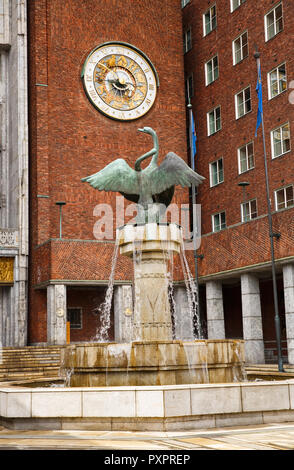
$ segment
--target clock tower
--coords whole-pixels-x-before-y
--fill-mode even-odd
[[[120,195],[96,191],[81,182],[82,178],[100,170],[117,158],[125,158],[132,167],[139,156],[151,149],[150,142],[137,129],[149,126],[156,130],[160,145],[159,162],[171,150],[187,161],[181,4],[178,0],[139,0],[108,0],[104,2],[97,0],[28,0],[29,50],[30,204],[30,275],[29,306],[29,344],[63,344],[67,341],[94,341],[100,327],[98,306],[103,302],[110,277],[113,276],[113,292],[111,340],[124,341],[124,329],[132,316],[132,263],[118,256],[116,267],[112,272],[112,260],[115,244],[115,230],[127,208],[127,204]],[[177,204],[188,203],[188,191],[176,189],[174,200]],[[100,223],[105,214],[109,216],[110,228],[101,237]]]

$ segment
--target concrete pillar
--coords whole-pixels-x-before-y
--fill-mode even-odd
[[[67,310],[66,287],[65,285],[51,285],[47,287],[47,338],[48,344],[57,345],[61,345],[66,344],[66,328]]]
[[[225,333],[224,314],[223,303],[222,286],[221,282],[215,281],[208,281],[206,284],[206,292],[207,314],[207,327],[208,339],[225,339]]]
[[[262,324],[261,305],[260,299],[259,280],[251,274],[241,274],[242,315],[243,325],[243,337],[245,341],[245,362],[253,364],[264,363],[265,359]]]
[[[114,286],[114,313],[115,335],[115,341],[121,343],[126,343],[131,342],[132,338],[133,324],[133,300],[132,285],[123,285],[119,286]]]
[[[194,341],[193,330],[193,321],[192,314],[189,307],[187,291],[185,286],[174,286],[174,318],[175,338],[180,340],[187,341]]]
[[[286,331],[287,340],[288,358],[288,364],[294,364],[294,264],[288,264],[283,267],[283,273],[284,291],[285,309]]]

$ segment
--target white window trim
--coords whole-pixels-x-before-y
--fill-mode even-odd
[[[289,184],[276,190],[275,191],[274,193],[275,197],[275,209],[276,211],[280,211],[288,208],[287,206],[281,209],[278,209],[277,194],[278,191],[284,190],[284,194],[285,194],[285,190],[289,187],[292,187],[293,189],[293,194],[294,192],[294,186],[293,184]],[[290,206],[288,206],[292,208],[293,206],[294,205]],[[286,203],[286,198],[285,201]]]
[[[241,203],[241,221],[244,223],[248,222],[252,220],[256,219],[258,213],[257,204],[257,200],[258,199],[254,198],[247,201]],[[256,217],[253,218],[251,215],[251,203],[254,201],[256,201]],[[249,219],[245,220],[244,213],[244,205],[249,203]]]
[[[213,233],[217,233],[221,231],[226,229],[227,227],[227,226],[226,224],[224,228],[220,228],[220,230],[215,230],[214,217],[218,215],[220,215],[224,213],[225,215],[225,225],[226,223],[226,211],[223,211],[219,212],[212,214],[212,231]]]
[[[224,182],[224,162],[223,157],[220,158],[214,161],[209,163],[209,167],[210,181],[210,187],[214,187],[219,185],[220,184]],[[221,159],[222,163],[223,179],[222,181],[220,181],[216,182],[218,183],[213,184],[212,179],[212,174],[213,176],[212,169],[212,165],[219,162]],[[218,175],[219,175],[219,170],[217,171]]]
[[[237,96],[242,93],[244,93],[248,88],[250,91],[250,103],[251,101],[251,86],[249,85],[241,90],[235,94],[235,112],[236,120],[240,119],[241,118],[252,111],[252,105],[250,111],[244,112],[242,115],[238,116],[238,107]],[[243,103],[244,109],[245,107],[245,101],[244,99]],[[245,94],[243,96],[245,99]]]
[[[215,134],[221,130],[222,128],[221,111],[221,107],[220,105],[215,107],[214,108],[207,112],[207,135],[210,136]],[[209,114],[219,108],[220,110],[220,128],[214,132],[212,133],[210,133],[209,118]]]
[[[181,0],[181,7],[184,8],[189,2],[190,4],[190,0]]]
[[[209,7],[203,14],[202,19],[203,17],[203,37],[207,36],[209,34],[214,30],[216,29],[217,25],[217,16],[216,3],[215,3]],[[205,16],[208,12],[212,10],[213,7],[215,7],[216,15],[216,27],[207,33],[206,34],[206,29]]]
[[[75,327],[71,329],[78,330],[79,330],[83,328],[83,308],[78,306],[73,306],[75,307],[67,307],[67,309],[79,309],[81,313],[81,326],[79,327]]]
[[[264,19],[265,37],[265,42],[269,41],[269,40],[274,38],[278,33],[277,32],[270,38],[268,38],[267,23],[267,16],[273,11],[280,5],[282,5],[282,10],[283,14],[282,18],[284,19],[284,9],[282,3],[282,1],[280,1],[273,7],[264,15]]]
[[[289,150],[278,155],[274,155],[274,149],[273,132],[283,127],[288,124],[289,128],[290,136],[291,137],[291,132],[290,123],[289,121],[282,124],[271,130],[270,134],[271,140],[271,153],[272,159],[274,159],[286,154],[287,152],[288,154],[291,150],[291,138],[288,140],[290,140],[290,146]]]
[[[239,4],[236,8],[233,8],[233,0],[230,0],[230,4],[231,10],[230,8],[231,13],[235,11],[239,8],[240,8],[240,7],[244,2],[244,1],[240,3]]]
[[[245,147],[246,147],[246,151],[247,167],[248,167],[248,151],[247,149],[248,145],[252,144],[253,148],[253,159],[254,157],[254,142],[252,141],[249,142],[241,146],[237,149],[238,157],[238,171],[239,175],[246,173],[246,172],[254,169],[255,167],[255,162],[254,160],[254,165],[252,168],[247,168],[247,170],[243,171],[241,171],[241,165],[240,150]]]
[[[286,62],[283,62],[274,68],[270,71],[269,71],[267,75],[268,89],[268,99],[270,100],[275,98],[286,91],[287,91],[288,87],[287,86],[287,73]],[[280,69],[278,68],[282,66],[285,65],[286,77],[286,89],[282,91],[276,95],[275,96],[271,96],[271,85],[270,74],[276,70]]]
[[[249,43],[248,34],[248,30],[246,29],[232,41],[232,46],[233,64],[234,66],[240,63],[246,58],[249,56]],[[242,59],[240,61],[236,62],[235,55],[235,42],[245,34],[246,32],[247,34],[247,40],[248,56],[247,54],[245,58],[243,56]]]
[[[206,62],[205,65],[204,70],[205,68],[205,85],[208,86],[215,82],[219,77],[219,61],[218,54],[215,54],[211,59]],[[213,79],[212,81],[208,83],[208,79],[207,64],[215,59],[217,56],[218,64],[218,77]]]

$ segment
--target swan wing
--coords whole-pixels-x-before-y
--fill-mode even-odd
[[[129,194],[139,194],[139,184],[138,179],[137,172],[130,167],[125,160],[121,159],[116,159],[104,168],[98,172],[92,175],[82,178],[82,182],[88,182],[92,187],[101,191],[108,191],[119,192]]]
[[[157,194],[162,192],[172,186],[179,185],[183,187],[189,187],[193,184],[197,187],[205,178],[201,176],[190,168],[181,157],[170,151],[165,157],[160,166],[154,168],[150,173],[150,185],[152,194]]]

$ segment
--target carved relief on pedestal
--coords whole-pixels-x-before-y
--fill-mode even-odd
[[[0,285],[12,285],[14,282],[13,267],[14,269],[14,258],[6,257],[0,257]]]
[[[2,229],[0,229],[0,246],[3,247],[17,247],[18,245],[18,234],[16,230]]]

